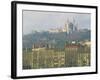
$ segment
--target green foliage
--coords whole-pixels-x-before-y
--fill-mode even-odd
[[[91,37],[90,32],[91,31],[87,30],[85,31],[74,32],[70,34],[67,34],[66,36],[66,32],[53,33],[45,32],[38,32],[25,35],[23,35],[23,48],[32,48],[33,43],[44,42],[48,43],[49,45],[49,43],[56,44],[56,47],[61,48],[63,48],[65,44],[70,43],[68,42],[74,41],[78,42],[79,41],[90,40],[90,35]]]

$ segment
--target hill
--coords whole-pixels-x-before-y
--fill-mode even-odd
[[[47,32],[49,31],[41,32],[35,32],[30,34],[24,35],[23,36],[23,48],[32,48],[32,45],[35,43],[44,42],[50,44],[48,43],[53,44],[58,48],[63,48],[67,40],[68,41],[79,41],[90,40],[91,34],[90,36],[91,31],[89,30],[81,30],[79,31],[75,31],[69,34],[65,33],[67,32],[52,33]]]

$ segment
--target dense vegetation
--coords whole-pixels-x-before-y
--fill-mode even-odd
[[[25,35],[23,35],[23,48],[32,48],[32,46],[34,43],[43,42],[51,44],[53,44],[57,47],[59,48],[63,48],[65,43],[67,42],[65,41],[77,41],[90,40],[90,35],[91,37],[90,33],[91,35],[90,30],[83,30],[81,31],[77,31],[70,34],[65,33],[67,32],[52,33],[47,32],[49,31],[43,32],[36,32]]]

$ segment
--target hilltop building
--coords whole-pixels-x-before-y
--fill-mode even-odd
[[[77,28],[77,24],[76,26],[75,22],[72,22],[68,20],[65,24],[64,27],[63,27],[52,29],[49,30],[50,33],[54,33],[63,32],[67,32],[67,34],[74,32],[72,31],[77,31],[78,29]]]

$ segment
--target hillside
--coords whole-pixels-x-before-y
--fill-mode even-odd
[[[77,41],[90,40],[91,35],[89,34],[91,33],[90,30],[83,30],[79,31],[75,31],[69,34],[65,33],[67,32],[52,33],[47,32],[49,31],[45,32],[37,32],[25,35],[23,35],[23,48],[32,48],[32,45],[35,43],[42,42],[53,44],[58,48],[63,48],[67,40],[68,41]]]

